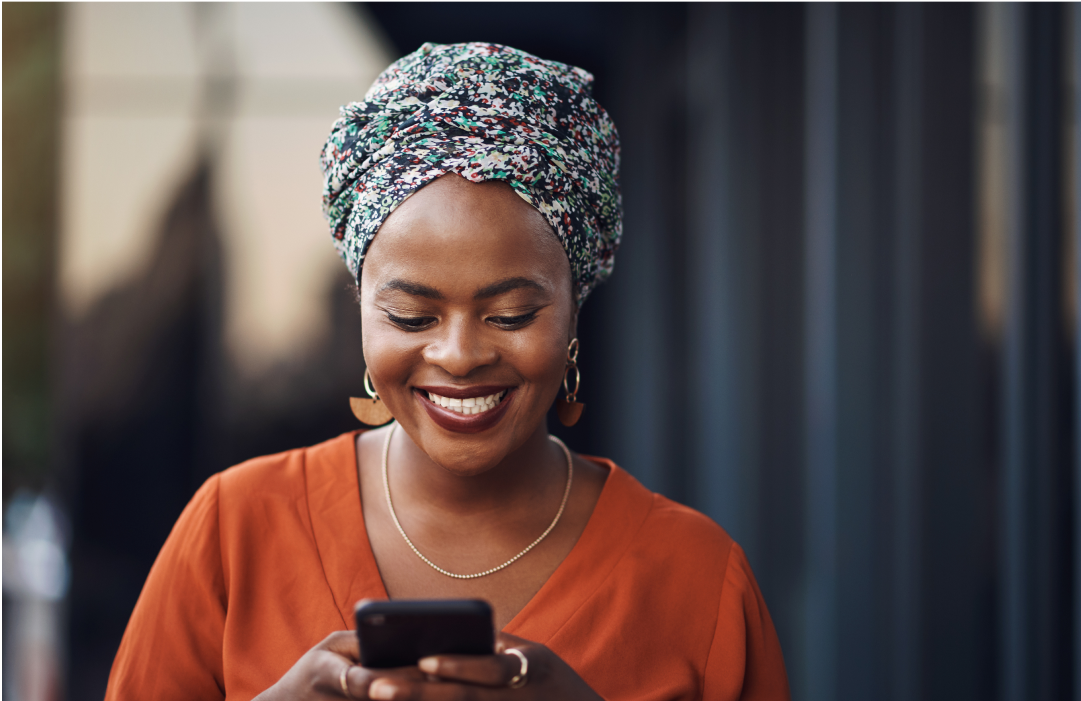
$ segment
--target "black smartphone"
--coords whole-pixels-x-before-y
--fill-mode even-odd
[[[494,633],[491,607],[485,600],[362,600],[355,606],[355,618],[360,650],[360,664],[369,668],[389,668],[415,665],[421,658],[442,654],[491,655],[494,651]]]

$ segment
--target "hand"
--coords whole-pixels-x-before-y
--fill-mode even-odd
[[[427,678],[418,668],[412,667],[388,670],[374,670],[357,666],[359,658],[359,646],[356,633],[351,631],[339,631],[330,635],[303,655],[296,663],[276,684],[259,695],[254,701],[297,701],[351,698],[357,701],[367,701],[369,687],[376,678],[384,678],[402,682],[419,681]],[[343,669],[349,694],[344,692],[341,685]]]
[[[497,654],[488,656],[459,656],[443,655],[421,659],[419,669],[430,676],[427,680],[413,677],[382,677],[372,681],[366,697],[377,701],[496,701],[503,699],[510,701],[546,700],[557,699],[571,701],[602,701],[601,697],[595,693],[573,669],[545,646],[500,633],[496,645]],[[528,673],[525,685],[519,688],[509,688],[510,680],[520,672],[521,662],[517,656],[502,651],[514,647],[524,653],[528,661]]]

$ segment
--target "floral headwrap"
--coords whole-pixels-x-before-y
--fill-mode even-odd
[[[622,229],[622,209],[618,178],[619,137],[609,115],[591,96],[592,75],[582,69],[542,59],[506,46],[470,43],[449,45],[427,44],[391,65],[376,81],[363,100],[344,106],[321,153],[321,165],[325,180],[323,207],[337,249],[358,281],[365,254],[381,223],[415,190],[449,172],[472,181],[503,180],[545,217],[568,253],[580,305],[590,291],[610,274]]]

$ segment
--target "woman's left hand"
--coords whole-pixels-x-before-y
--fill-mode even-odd
[[[571,701],[603,701],[571,667],[545,646],[501,633],[497,637],[495,656],[462,656],[444,655],[425,658],[419,662],[420,669],[429,675],[429,681],[381,678],[373,682],[368,691],[369,698],[384,701],[492,701],[502,700],[557,699]],[[510,681],[521,671],[521,661],[517,655],[505,653],[508,648],[516,648],[527,657],[528,667],[525,684],[517,688],[509,688]]]

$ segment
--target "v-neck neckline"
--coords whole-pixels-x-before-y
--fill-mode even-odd
[[[636,480],[608,459],[581,456],[607,469],[609,473],[589,520],[572,549],[530,600],[503,629],[505,633],[546,644],[586,601],[599,589],[634,541],[652,506],[654,496],[638,484]]]
[[[310,524],[326,580],[347,629],[355,629],[353,610],[360,599],[389,599],[377,565],[364,521],[361,503],[356,451],[356,436],[365,430],[359,428],[308,451],[305,464],[306,485]]]
[[[633,542],[653,505],[653,495],[627,473],[608,459],[581,456],[609,471],[606,480],[589,520],[572,549],[535,594],[504,628],[504,632],[545,644],[598,589]],[[364,598],[389,599],[387,591],[379,571],[364,521],[355,438],[365,429],[350,432],[307,451],[305,469],[308,508],[311,528],[327,582],[346,628],[354,629],[353,610],[356,602]]]

